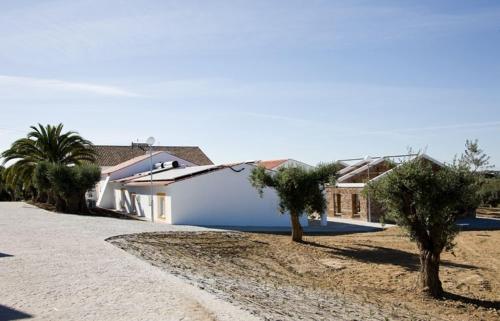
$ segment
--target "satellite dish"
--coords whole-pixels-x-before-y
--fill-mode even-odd
[[[152,145],[155,143],[155,138],[153,137],[149,137],[146,141],[147,144],[151,146]]]

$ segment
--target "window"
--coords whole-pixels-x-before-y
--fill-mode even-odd
[[[335,194],[335,204],[336,206],[335,213],[340,213],[342,212],[341,203],[341,194]]]
[[[353,215],[358,214],[361,212],[361,206],[360,201],[359,194],[352,194],[352,203]]]
[[[158,218],[162,220],[165,220],[166,218],[166,197],[164,193],[159,193],[157,194],[158,198]]]

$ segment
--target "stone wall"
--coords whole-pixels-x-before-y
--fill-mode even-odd
[[[344,187],[326,187],[327,211],[329,217],[339,217],[353,219],[359,219],[364,221],[368,221],[368,200],[362,193],[363,188],[358,188],[354,187],[350,188]],[[370,201],[371,211],[371,222],[378,222],[381,214],[382,210],[374,201]],[[354,213],[353,208],[353,195],[358,194],[360,205],[360,213]],[[336,195],[340,195],[341,205],[340,209],[337,208]]]

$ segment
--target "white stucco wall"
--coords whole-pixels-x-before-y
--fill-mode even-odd
[[[262,199],[250,182],[248,178],[254,166],[247,164],[232,167],[237,170],[244,168],[242,172],[235,172],[229,168],[206,173],[173,183],[167,186],[153,186],[153,207],[155,215],[155,222],[188,225],[221,226],[290,226],[290,219],[288,214],[281,214],[278,209],[279,199],[276,192],[272,189],[265,189]],[[114,202],[110,208],[135,214],[151,220],[151,208],[149,204],[150,186],[125,186],[116,182],[113,187],[113,194]],[[163,221],[158,218],[158,203],[161,198],[157,194],[163,192],[166,217]],[[131,203],[131,193],[136,193],[135,212]],[[307,226],[308,222],[307,217],[303,216],[300,221],[303,226]],[[122,197],[124,197],[124,207],[121,206]],[[121,193],[121,188],[125,188],[124,194]]]
[[[123,178],[134,175],[138,173],[149,171],[151,167],[150,165],[151,161],[149,157],[136,163],[126,167],[113,172],[109,174],[111,180],[115,180]],[[183,164],[189,166],[193,166],[194,164],[182,159],[181,159],[166,152],[159,152],[159,153],[152,155],[152,162],[153,164],[161,162],[168,162],[176,160],[182,165]]]
[[[201,175],[169,185],[167,191],[171,198],[171,206],[172,224],[201,225],[244,226],[290,226],[290,219],[288,215],[281,214],[278,209],[279,200],[276,192],[271,189],[265,189],[262,199],[250,183],[248,178],[254,166],[247,164],[233,167],[236,169],[245,169],[240,172],[235,172],[229,168]],[[307,219],[305,215],[300,222],[307,227]]]
[[[97,206],[99,207],[111,209],[117,209],[117,204],[116,193],[113,191],[120,185],[115,183],[109,183],[113,180],[116,180],[134,175],[138,173],[149,171],[151,162],[150,158],[147,158],[136,163],[108,174],[104,173],[102,174],[101,179],[96,185],[96,189],[98,197],[97,202]],[[189,166],[193,166],[194,164],[185,160],[181,159],[166,152],[160,152],[152,156],[153,164],[160,162],[168,162],[176,160],[181,164]],[[102,167],[101,170],[105,170]]]
[[[114,190],[115,198],[115,202],[113,206],[113,209],[131,214],[136,214],[137,216],[151,220],[150,192],[150,187],[123,187],[120,185]],[[167,223],[171,223],[171,206],[170,208],[171,201],[170,196],[166,194],[168,189],[164,186],[154,186],[153,191],[153,205],[155,216],[155,221]],[[165,210],[165,219],[158,218],[158,204],[161,198],[164,200]],[[135,201],[132,205],[132,194],[135,194]],[[162,198],[156,194],[161,193],[165,194],[163,198]],[[122,208],[122,199],[124,200],[123,204]],[[122,187],[124,190],[122,193]]]
[[[99,196],[98,195],[97,206],[99,207],[106,208],[110,209],[114,207],[115,201],[115,197],[114,190],[116,187],[118,185],[109,181],[109,177],[104,177],[96,186],[96,190]]]

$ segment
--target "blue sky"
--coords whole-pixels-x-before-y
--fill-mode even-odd
[[[405,153],[408,147],[426,151],[437,159],[448,161],[462,151],[465,139],[477,137],[493,163],[500,167],[500,1],[320,1],[312,0],[232,1],[45,1],[3,0],[0,5],[0,150],[5,149],[32,124],[63,122],[68,129],[76,130],[97,144],[126,144],[152,135],[163,145],[199,145],[216,163],[254,159],[294,158],[311,163],[345,158]]]

